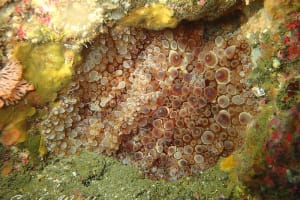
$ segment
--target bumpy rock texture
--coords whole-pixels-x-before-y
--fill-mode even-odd
[[[61,95],[55,106],[49,110],[49,114],[45,120],[40,123],[47,147],[50,152],[61,156],[78,152],[83,148],[87,148],[96,152],[114,155],[122,161],[138,167],[151,177],[173,179],[198,172],[214,165],[220,156],[228,156],[242,144],[244,131],[251,120],[256,111],[256,103],[245,78],[251,68],[250,55],[250,47],[241,34],[225,32],[221,34],[207,34],[205,28],[201,24],[182,25],[175,29],[156,32],[134,29],[110,29],[107,34],[98,37],[86,57],[83,65],[79,66],[67,92]]]

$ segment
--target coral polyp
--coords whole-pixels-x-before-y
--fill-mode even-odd
[[[246,100],[254,101],[252,93],[241,73],[247,74],[251,66],[249,51],[245,51],[239,46],[248,42],[237,33],[217,35],[204,38],[204,29],[202,25],[197,24],[192,28],[187,25],[182,25],[175,29],[154,32],[131,28],[119,29],[111,29],[108,34],[99,36],[93,45],[92,50],[88,52],[84,63],[78,67],[67,91],[59,96],[56,104],[49,111],[47,118],[40,123],[48,150],[54,154],[61,156],[77,153],[86,148],[96,152],[113,155],[123,162],[131,164],[138,167],[151,177],[156,178],[164,178],[173,180],[183,176],[190,175],[209,168],[214,165],[220,156],[228,156],[241,145],[243,139],[242,134],[250,120],[248,115],[256,115],[256,104],[246,105]],[[212,51],[215,47],[224,50],[226,55],[220,58]],[[238,66],[232,67],[230,63],[235,60]],[[182,42],[185,38],[189,38],[186,42]]]

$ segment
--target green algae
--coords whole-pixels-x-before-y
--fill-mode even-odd
[[[246,191],[252,194],[253,197],[257,199],[298,199],[297,191],[293,191],[292,187],[300,183],[294,181],[299,179],[298,156],[299,152],[296,146],[292,146],[298,143],[298,136],[295,129],[297,122],[297,118],[288,111],[282,110],[276,107],[276,102],[274,101],[264,107],[264,109],[257,118],[257,125],[250,129],[246,142],[245,149],[241,152],[240,156],[245,156],[237,170],[240,178],[246,187]],[[294,134],[293,138],[289,141],[286,136],[289,134]],[[277,136],[278,131],[279,133],[284,135],[280,136]],[[284,172],[280,171],[280,169],[287,170]],[[279,146],[274,145],[279,143]]]
[[[0,139],[3,144],[4,142],[4,145],[11,145],[9,144],[5,144],[5,138],[2,142],[2,138],[5,132],[13,129],[17,130],[20,134],[18,140],[13,142],[13,143],[17,142],[17,143],[25,141],[27,138],[27,131],[29,127],[28,119],[32,117],[36,112],[36,108],[27,105],[23,106],[19,104],[20,105],[14,106],[6,107],[0,110],[0,130],[1,135]]]
[[[22,121],[34,115],[36,111],[36,109],[32,107],[28,106],[24,105],[26,106],[11,106],[3,108],[0,111],[0,129],[10,124],[14,124],[18,122]]]
[[[125,26],[130,26],[141,27],[153,30],[161,30],[165,28],[173,28],[177,26],[178,22],[178,20],[172,15],[174,14],[172,10],[166,6],[162,4],[154,4],[147,7],[142,7],[134,10],[130,12],[130,14],[122,18],[119,22],[120,25]]]
[[[84,152],[80,155],[59,160],[52,159],[45,168],[40,171],[23,172],[0,178],[0,187],[5,189],[0,191],[0,195],[9,198],[19,194],[24,199],[36,199],[40,198],[49,199],[65,198],[108,199],[195,199],[199,198],[208,199],[217,199],[223,196],[233,199],[234,198],[239,199],[240,195],[236,187],[237,183],[231,181],[228,174],[218,169],[217,165],[214,167],[205,171],[198,176],[183,178],[177,181],[169,182],[162,180],[156,181],[145,178],[141,172],[129,166],[124,165],[112,158],[98,155],[98,154],[88,152]]]
[[[41,103],[50,102],[54,100],[57,96],[57,92],[66,86],[71,80],[73,72],[73,65],[78,59],[77,52],[66,49],[62,44],[56,43],[49,43],[38,45],[32,45],[27,43],[23,43],[16,47],[16,56],[20,61],[24,68],[24,78],[28,81],[34,84],[37,93],[40,99]]]
[[[262,149],[264,143],[266,139],[269,136],[268,129],[269,131],[268,124],[273,117],[276,112],[276,106],[274,102],[264,106],[264,107],[260,114],[256,117],[255,124],[249,129],[247,133],[247,137],[244,145],[239,154],[240,159],[240,163],[237,170],[240,171],[236,173],[243,174],[249,174],[253,173],[254,167],[253,169],[253,165],[256,165],[260,163],[263,158],[264,153]]]
[[[30,162],[35,165],[38,165],[40,161],[40,154],[39,147],[41,143],[41,135],[37,133],[35,133],[29,132],[27,137],[31,139],[26,140],[18,146],[22,149],[27,149],[29,151],[30,155]]]
[[[300,97],[300,89],[299,91],[300,85],[300,77],[298,76],[299,77],[294,77],[296,78],[292,80],[287,82],[284,86],[281,87],[276,98],[276,103],[280,110],[287,110],[297,103],[299,101]]]

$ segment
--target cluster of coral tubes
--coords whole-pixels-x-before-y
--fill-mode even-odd
[[[189,25],[181,25],[175,29],[156,32],[130,28],[118,29],[111,29],[108,33],[97,37],[91,51],[87,53],[84,63],[76,68],[74,77],[65,93],[59,96],[55,106],[49,109],[49,113],[45,120],[39,122],[49,151],[60,156],[74,154],[82,149],[89,149],[96,152],[114,155],[124,163],[130,163],[140,168],[152,177],[174,179],[180,177],[197,173],[214,165],[220,156],[228,156],[242,144],[246,128],[256,113],[257,105],[249,86],[246,81],[246,77],[252,66],[250,59],[250,48],[246,40],[239,32],[205,35],[203,25],[193,24],[193,27]]]

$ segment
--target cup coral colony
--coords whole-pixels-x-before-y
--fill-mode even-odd
[[[205,34],[205,27],[199,24],[187,25],[183,24],[174,29],[169,29],[161,31],[150,31],[133,28],[113,28],[97,37],[93,43],[82,64],[76,68],[73,78],[66,91],[58,96],[54,106],[48,108],[49,112],[46,118],[37,122],[37,126],[41,128],[49,152],[54,155],[61,156],[76,154],[83,149],[114,156],[124,163],[133,165],[145,172],[150,177],[174,180],[183,176],[195,174],[214,165],[220,157],[227,157],[242,144],[245,137],[245,130],[257,111],[257,103],[246,78],[251,69],[250,48],[245,38],[237,31],[232,33],[228,32]]]

